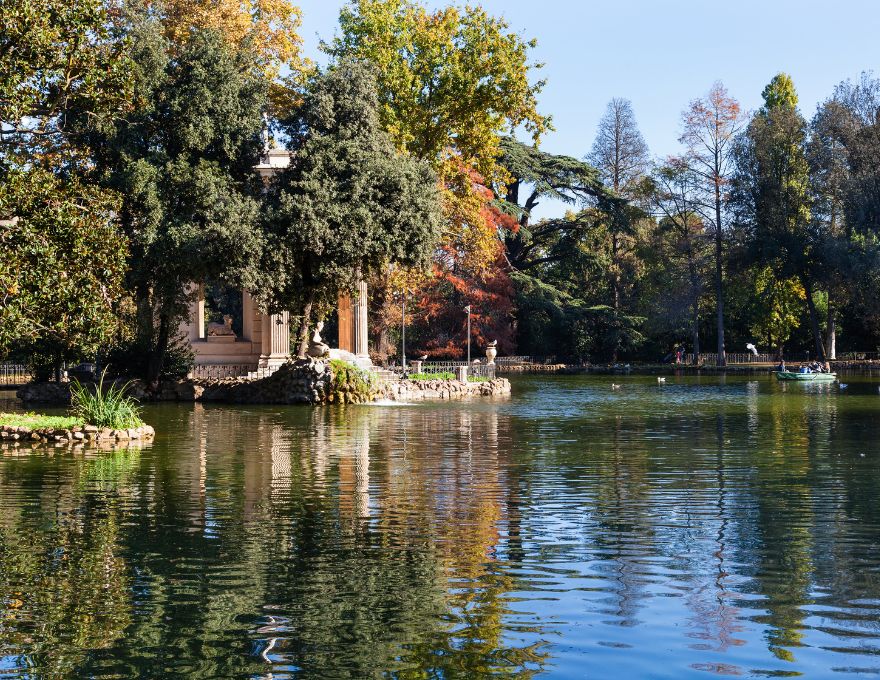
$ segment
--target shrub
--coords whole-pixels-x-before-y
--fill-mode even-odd
[[[328,397],[328,402],[345,403],[360,403],[371,401],[376,392],[377,385],[373,374],[353,364],[340,360],[330,360],[330,367],[332,378],[330,393]]]
[[[151,349],[148,343],[138,340],[119,342],[110,349],[104,358],[103,363],[110,367],[111,375],[132,376],[144,377],[147,373],[147,364]],[[169,341],[169,345],[163,363],[161,378],[166,379],[182,378],[188,374],[194,364],[195,355],[189,343],[182,338],[177,337]]]
[[[433,373],[412,373],[407,376],[409,380],[455,380],[455,374],[451,372],[435,372]]]
[[[140,416],[140,410],[135,399],[126,395],[130,382],[120,386],[114,384],[105,390],[103,385],[106,372],[106,368],[102,373],[94,391],[89,390],[76,380],[71,380],[71,414],[86,423],[100,427],[116,429],[125,429],[138,427],[144,424]]]

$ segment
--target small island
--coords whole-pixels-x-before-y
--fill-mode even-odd
[[[49,415],[34,413],[0,413],[0,444],[20,445],[26,443],[64,444],[73,445],[91,442],[109,443],[139,440],[151,440],[155,434],[153,427],[144,423],[136,400],[127,394],[129,384],[104,386],[105,371],[95,385],[85,385],[75,380],[70,383],[71,404],[68,415]]]

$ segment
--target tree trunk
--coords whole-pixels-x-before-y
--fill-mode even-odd
[[[693,321],[692,319],[693,327],[692,331],[693,339],[693,364],[697,366],[699,362],[700,346],[699,321],[699,297],[693,302]]]
[[[809,277],[803,276],[802,281],[805,291],[810,319],[811,327],[815,342],[818,362],[825,364],[827,360],[820,329],[818,315],[813,298],[813,293],[812,282]]]
[[[314,292],[310,292],[302,311],[301,323],[299,331],[299,341],[297,355],[298,358],[303,359],[307,356],[307,352],[309,344],[309,328],[314,298]]]
[[[827,326],[827,342],[828,360],[836,360],[836,318],[829,294]]]
[[[146,380],[149,391],[158,391],[160,378],[164,363],[165,356],[167,352],[169,339],[169,319],[166,313],[160,311],[159,320],[159,327],[155,343],[152,347],[148,362]]]
[[[393,348],[390,345],[388,337],[388,328],[386,324],[382,323],[376,338],[376,343],[377,353],[381,361],[387,362],[388,358],[392,353]]]
[[[618,362],[619,344],[619,319],[621,278],[618,266],[618,255],[619,245],[617,232],[612,235],[612,265],[614,268],[614,272],[612,280],[613,297],[614,320],[616,328],[616,332],[612,354],[612,363]]]
[[[136,314],[138,339],[142,342],[145,347],[151,347],[153,338],[154,328],[154,312],[150,292],[148,287],[144,285],[139,285],[136,289]]]
[[[718,357],[717,366],[726,366],[725,337],[722,258],[723,254],[723,241],[721,215],[721,198],[719,182],[715,182],[715,212],[716,216],[715,243],[715,277],[716,299],[717,333],[717,351]]]

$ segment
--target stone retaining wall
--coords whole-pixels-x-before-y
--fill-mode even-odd
[[[511,386],[509,380],[502,378],[497,378],[489,381],[475,382],[463,382],[455,380],[403,380],[385,385],[382,397],[396,401],[447,400],[458,400],[479,397],[489,397],[510,396]]]
[[[163,382],[158,394],[148,394],[139,380],[129,384],[129,394],[140,401],[155,401],[212,402],[246,404],[321,404],[362,400],[363,395],[332,393],[348,390],[349,386],[334,385],[329,364],[325,361],[312,359],[289,362],[268,377],[260,379],[234,378],[211,380],[184,380]],[[498,378],[490,381],[464,383],[454,380],[402,381],[383,382],[377,380],[372,391],[374,399],[392,399],[397,401],[434,399],[441,400],[507,395],[511,393],[508,379]],[[27,403],[68,403],[70,398],[68,385],[51,383],[32,383],[18,390],[18,397]]]
[[[123,429],[100,428],[91,425],[77,426],[68,429],[42,428],[31,428],[19,426],[0,425],[0,443],[11,445],[33,443],[81,444],[88,443],[113,443],[133,441],[148,441],[153,439],[155,435],[154,429],[147,424],[137,428]]]

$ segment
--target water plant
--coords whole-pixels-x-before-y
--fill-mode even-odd
[[[77,380],[72,380],[70,385],[71,397],[71,414],[85,423],[105,428],[120,429],[136,428],[143,425],[137,400],[127,394],[131,382],[126,382],[122,386],[114,383],[104,389],[105,369],[101,374],[94,391],[84,386]]]

